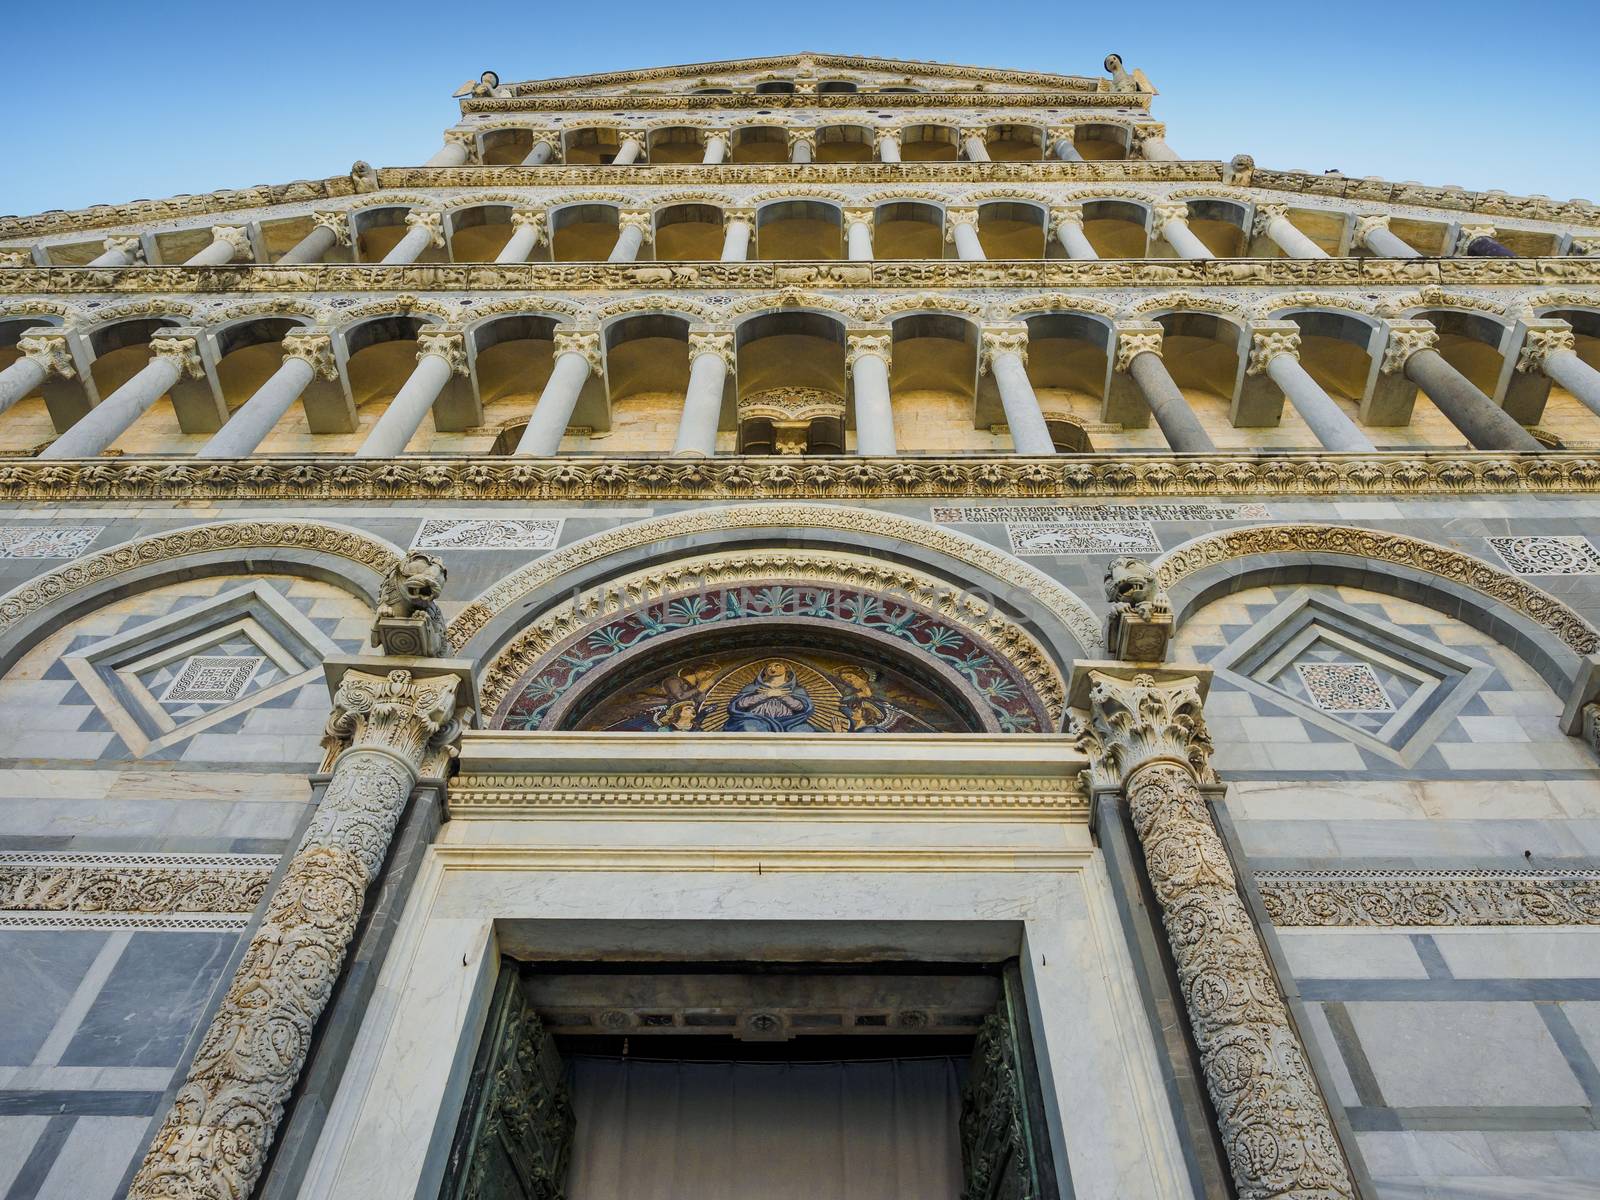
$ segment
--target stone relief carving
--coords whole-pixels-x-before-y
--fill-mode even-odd
[[[249,913],[261,902],[277,856],[47,853],[0,852],[0,911],[59,912],[110,914]]]
[[[1115,658],[1132,661],[1160,662],[1165,659],[1173,628],[1173,614],[1167,594],[1160,586],[1155,570],[1150,563],[1130,556],[1111,560],[1104,575],[1104,595],[1110,606],[1106,621],[1105,641],[1108,652]]]
[[[1259,871],[1254,878],[1269,917],[1278,926],[1340,927],[1434,927],[1600,925],[1600,871],[1539,871],[1470,869],[1466,870],[1387,870]]]
[[[449,652],[444,619],[436,603],[448,576],[443,563],[435,557],[413,549],[384,575],[380,589],[370,641],[371,645],[382,648],[385,654],[396,656],[443,657]]]

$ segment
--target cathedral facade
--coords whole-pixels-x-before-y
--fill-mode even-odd
[[[769,1196],[775,1200],[1219,1200],[1600,1195],[1600,209],[1591,203],[1185,158],[1155,116],[1156,87],[1115,55],[1082,77],[813,53],[512,83],[489,71],[460,90],[459,118],[422,165],[0,220],[0,1196],[8,1200],[506,1200]]]

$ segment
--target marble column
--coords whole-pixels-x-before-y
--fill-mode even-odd
[[[445,136],[444,144],[422,165],[426,167],[455,167],[467,164],[472,157],[473,135],[466,131],[450,131]]]
[[[880,130],[877,134],[876,140],[879,162],[901,162],[901,144],[899,131],[893,130]]]
[[[1165,240],[1181,258],[1197,260],[1212,259],[1213,255],[1188,226],[1188,209],[1186,203],[1159,203],[1153,207],[1153,231]]]
[[[856,451],[858,455],[874,456],[895,455],[897,451],[890,387],[890,371],[892,335],[887,330],[847,334],[846,368],[851,376],[857,437]]]
[[[1098,260],[1098,255],[1084,234],[1083,225],[1083,212],[1081,206],[1054,208],[1050,213],[1050,229],[1065,251],[1070,260]]]
[[[746,208],[733,208],[724,210],[725,235],[720,261],[744,261],[748,258],[751,241],[755,225],[755,210]]]
[[[439,330],[423,330],[418,335],[417,364],[403,386],[390,402],[356,453],[359,458],[397,457],[401,455],[453,375],[467,373],[467,360],[463,334],[459,331]]]
[[[952,208],[947,210],[946,241],[954,243],[959,259],[971,261],[985,260],[986,256],[977,232],[979,214],[977,208]]]
[[[547,164],[558,157],[560,135],[553,131],[534,131],[531,149],[520,165],[535,166]]]
[[[135,235],[107,237],[103,243],[103,252],[86,265],[93,267],[120,267],[143,263],[144,253],[141,239]]]
[[[1288,219],[1286,205],[1268,204],[1256,206],[1253,232],[1258,236],[1266,236],[1289,257],[1306,259],[1327,258],[1328,254],[1310,238],[1301,231]]]
[[[1091,762],[1090,783],[1096,794],[1123,794],[1167,939],[1187,1017],[1237,1193],[1241,1200],[1353,1200],[1356,1190],[1326,1102],[1319,1089],[1275,973],[1240,891],[1232,863],[1203,789],[1218,784],[1210,763],[1212,747],[1202,711],[1201,680],[1207,668],[1164,668],[1154,673],[1107,663],[1105,670],[1079,666],[1074,693],[1086,682],[1087,709],[1073,712],[1071,730]]]
[[[313,229],[276,261],[281,264],[307,264],[320,262],[325,254],[336,245],[348,246],[351,241],[348,214],[341,212],[313,212]]]
[[[702,162],[710,165],[721,164],[726,160],[729,149],[728,132],[720,130],[713,130],[706,133],[705,138],[705,147]]]
[[[1030,455],[1053,455],[1056,451],[1027,371],[1028,335],[1025,329],[1015,330],[989,330],[984,332],[981,345],[981,370],[993,374],[1016,453]]]
[[[222,265],[238,260],[248,261],[253,259],[254,253],[246,230],[240,227],[220,225],[211,228],[212,240],[208,245],[185,261],[183,266],[211,266]]]
[[[1577,355],[1575,337],[1570,325],[1562,321],[1543,321],[1527,329],[1517,364],[1517,370],[1524,373],[1538,371],[1562,387],[1588,408],[1600,416],[1600,372]],[[4,384],[4,376],[0,374],[0,385]]]
[[[1420,253],[1389,230],[1390,215],[1385,214],[1364,216],[1357,219],[1353,232],[1352,243],[1364,245],[1379,257],[1401,258],[1421,257]]]
[[[25,331],[17,342],[21,356],[0,372],[0,413],[7,411],[21,399],[37,390],[52,373],[72,379],[77,373],[68,345],[66,331],[52,327],[41,327]]]
[[[1114,366],[1117,371],[1130,373],[1137,385],[1170,448],[1176,453],[1213,453],[1215,446],[1166,368],[1162,357],[1164,329],[1156,322],[1127,321],[1118,323]]]
[[[539,209],[521,209],[512,211],[510,222],[513,227],[513,233],[496,257],[496,263],[524,263],[535,248],[546,240],[547,224],[545,211]]]
[[[689,339],[691,371],[683,409],[673,448],[673,455],[689,457],[713,456],[716,452],[716,441],[727,377],[734,370],[735,354],[733,333],[726,331],[691,332]]]
[[[401,265],[415,262],[427,248],[444,246],[441,213],[434,211],[411,209],[404,218],[408,231],[381,260],[381,265]]]
[[[867,208],[861,209],[845,209],[843,214],[846,233],[847,259],[853,261],[871,261],[874,257],[873,237],[874,229],[874,210]]]
[[[960,130],[960,138],[963,149],[968,161],[977,162],[984,162],[991,161],[986,142],[986,130],[982,128],[965,128]]]
[[[815,151],[815,131],[790,130],[788,134],[789,154],[791,163],[808,164],[813,162]]]
[[[334,696],[326,743],[338,750],[328,785],[195,1056],[187,1076],[127,1193],[129,1200],[192,1200],[248,1197],[256,1186],[313,1043],[315,1026],[332,996],[365,906],[367,890],[381,871],[395,829],[418,780],[447,774],[449,748],[472,718],[470,686],[462,687],[462,664],[436,659],[376,659],[376,671],[345,669]]]
[[[204,374],[197,339],[190,335],[157,335],[150,339],[151,358],[141,370],[77,421],[37,457],[45,459],[88,458],[96,456],[106,449],[185,375],[200,379]]]
[[[608,257],[607,262],[636,262],[641,247],[651,239],[651,217],[648,212],[634,211],[620,213],[618,222],[619,228],[618,239]]]
[[[242,458],[252,454],[293,404],[298,400],[317,375],[331,381],[337,378],[331,335],[327,332],[298,329],[289,331],[282,339],[284,358],[281,366],[226,422],[223,426],[198,452],[196,457],[201,459]]]
[[[1070,125],[1051,127],[1047,132],[1047,143],[1053,156],[1060,161],[1079,162],[1084,161],[1075,144],[1075,128]]]
[[[1427,321],[1391,322],[1389,342],[1380,367],[1385,374],[1401,373],[1420,388],[1475,448],[1483,450],[1541,452],[1542,445],[1509,415],[1432,349],[1438,339],[1435,328]]]
[[[645,144],[645,134],[641,131],[629,131],[622,134],[618,151],[613,160],[613,165],[630,165],[636,163],[643,153]]]
[[[584,386],[591,374],[598,374],[602,368],[599,333],[584,331],[559,331],[554,336],[554,366],[514,453],[518,456],[550,457],[556,454]]]
[[[1317,383],[1299,362],[1301,330],[1293,321],[1257,322],[1252,331],[1252,345],[1247,367],[1248,375],[1266,374],[1279,388],[1313,433],[1322,447],[1332,452],[1373,452],[1376,448],[1361,429]]]
[[[1473,224],[1460,226],[1454,252],[1459,256],[1513,258],[1519,257],[1495,238],[1495,230],[1492,225],[1482,224]]]
[[[1160,161],[1173,162],[1180,161],[1179,157],[1165,141],[1165,125],[1151,125],[1136,128],[1134,134],[1134,144],[1146,161]]]

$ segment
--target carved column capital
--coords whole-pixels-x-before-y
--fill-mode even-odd
[[[478,145],[476,137],[472,131],[457,129],[445,131],[443,141],[447,144],[460,144],[466,152],[466,161],[472,164],[478,157]]]
[[[756,212],[755,207],[748,207],[732,206],[723,209],[724,227],[734,222],[743,222],[753,231],[755,226]]]
[[[515,228],[530,228],[534,232],[534,245],[542,244],[547,240],[548,230],[547,213],[542,209],[516,209],[511,213],[509,223]]]
[[[341,755],[357,751],[378,751],[403,761],[415,772],[421,769],[437,735],[442,732],[458,738],[461,730],[448,728],[456,715],[459,676],[450,674],[416,677],[411,669],[396,668],[382,675],[352,669],[345,671],[336,688],[327,725],[327,740],[341,746]],[[381,861],[372,864],[374,874]]]
[[[285,360],[298,359],[308,362],[315,374],[331,381],[337,379],[337,370],[333,350],[331,334],[327,331],[306,329],[295,329],[286,333],[281,342]]]
[[[1167,134],[1167,128],[1165,124],[1160,122],[1145,122],[1134,126],[1132,130],[1131,139],[1134,148],[1139,148],[1146,140],[1164,140]]]
[[[975,138],[981,142],[987,143],[988,128],[983,126],[969,126],[959,128],[959,138],[963,143],[969,139]]]
[[[1287,206],[1283,204],[1257,204],[1252,229],[1253,236],[1258,237],[1269,236],[1269,227],[1277,218],[1287,220]]]
[[[313,211],[312,216],[313,228],[326,228],[333,234],[336,244],[348,247],[351,243],[351,236],[348,211]]]
[[[1015,354],[1025,366],[1028,360],[1029,335],[1026,327],[1016,328],[997,327],[984,330],[982,334],[980,363],[982,372],[989,373],[993,371],[996,357],[1005,354]]]
[[[1247,369],[1247,375],[1259,375],[1265,373],[1272,360],[1281,355],[1288,355],[1298,359],[1301,343],[1301,333],[1298,325],[1291,321],[1261,321],[1252,325],[1252,340]]]
[[[1055,142],[1064,140],[1070,143],[1075,139],[1076,124],[1071,123],[1065,123],[1049,126],[1046,136],[1047,146],[1053,146]]]
[[[951,207],[946,210],[945,242],[953,242],[955,238],[955,231],[958,226],[965,225],[970,226],[976,231],[979,224],[979,210],[975,207]]]
[[[11,249],[9,250],[0,250],[0,267],[21,267],[33,265],[33,256],[27,249]]]
[[[846,229],[855,224],[866,225],[869,229],[873,227],[875,218],[875,210],[870,207],[848,207],[843,210],[843,222]]]
[[[1428,321],[1396,321],[1389,325],[1389,338],[1382,361],[1381,369],[1384,374],[1395,374],[1403,372],[1406,364],[1414,354],[1433,348],[1438,340],[1437,329]]]
[[[254,259],[254,250],[249,238],[247,230],[239,226],[217,225],[210,229],[213,240],[227,243],[231,247],[232,253],[230,261],[249,261]]]
[[[787,143],[791,152],[797,144],[805,143],[814,155],[816,147],[816,134],[815,130],[788,129],[787,134]]]
[[[1355,222],[1352,240],[1356,243],[1364,243],[1369,234],[1377,230],[1389,231],[1391,216],[1387,214],[1373,214],[1359,217]]]
[[[186,331],[181,333],[175,332],[150,337],[149,346],[153,358],[168,358],[176,361],[180,369],[180,378],[185,374],[194,378],[203,377],[204,370],[199,351],[198,333]]]
[[[1163,356],[1164,330],[1160,323],[1139,320],[1117,321],[1115,327],[1117,337],[1114,361],[1114,367],[1117,372],[1126,372],[1135,356],[1144,353],[1150,353],[1159,357]]]
[[[404,223],[410,229],[422,229],[427,232],[430,245],[441,248],[444,244],[444,239],[442,227],[442,216],[440,212],[431,210],[411,209],[406,215]]]
[[[416,358],[419,362],[427,356],[437,357],[445,361],[453,374],[466,375],[468,367],[464,333],[458,330],[424,329],[418,333]]]
[[[1057,236],[1056,231],[1061,224],[1070,224],[1075,226],[1081,231],[1084,224],[1084,213],[1081,205],[1053,207],[1049,211],[1049,223],[1051,236]]]
[[[879,357],[887,367],[891,364],[892,352],[892,334],[887,330],[867,330],[848,333],[845,364],[847,370],[851,369],[858,358],[864,355]]]
[[[73,378],[77,372],[69,349],[66,331],[58,329],[34,329],[26,332],[19,338],[18,347],[22,356],[42,367],[47,375],[56,374],[66,378]]]
[[[1186,223],[1189,216],[1189,210],[1187,204],[1181,201],[1167,201],[1155,204],[1152,208],[1152,233],[1159,235],[1167,224],[1171,222]]]
[[[559,330],[553,335],[554,353],[557,358],[565,354],[572,353],[582,355],[589,364],[592,373],[599,374],[603,367],[599,333],[595,331],[571,330]]]
[[[691,331],[688,338],[690,361],[704,354],[714,354],[723,360],[729,372],[733,372],[736,367],[736,354],[733,332],[726,330],[708,330],[706,331]]]
[[[1460,227],[1453,251],[1455,255],[1465,255],[1473,242],[1481,238],[1495,239],[1496,229],[1492,224],[1478,223],[1476,224],[1465,224]]]
[[[1086,702],[1085,716],[1075,717],[1072,731],[1089,757],[1095,787],[1124,786],[1138,770],[1161,762],[1180,765],[1194,782],[1209,783],[1216,781],[1210,765],[1212,745],[1203,716],[1203,690],[1209,681],[1209,669],[1174,666],[1157,672],[1127,669],[1104,670],[1085,665],[1074,675],[1073,696]]]
[[[875,144],[880,146],[887,142],[899,147],[901,142],[901,131],[897,129],[880,129],[876,131]]]
[[[645,244],[651,243],[653,235],[651,214],[647,211],[625,211],[619,214],[618,221],[619,233],[626,230],[633,229],[638,230]]]
[[[646,148],[648,141],[647,131],[640,128],[620,129],[617,132],[619,146],[630,139],[638,142],[642,148]]]
[[[1600,256],[1600,238],[1589,237],[1591,238],[1574,237],[1570,244],[1569,254],[1576,256]]]
[[[1544,372],[1549,355],[1576,351],[1575,335],[1569,323],[1559,320],[1537,320],[1528,322],[1525,336],[1515,369],[1521,373]]]
[[[113,236],[106,237],[102,243],[104,251],[121,253],[129,257],[131,264],[137,265],[145,262],[145,254],[142,240],[138,235]]]

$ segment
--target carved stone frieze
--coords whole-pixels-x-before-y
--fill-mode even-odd
[[[1436,927],[1600,925],[1600,872],[1589,870],[1526,871],[1483,869],[1451,870],[1351,870],[1256,872],[1255,881],[1268,914],[1277,926],[1342,927]]]
[[[60,912],[106,914],[249,913],[264,896],[277,856],[58,853],[40,854],[0,852],[0,912]]]

